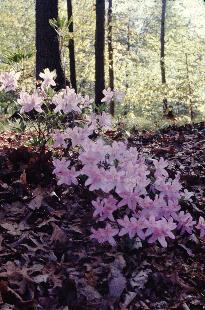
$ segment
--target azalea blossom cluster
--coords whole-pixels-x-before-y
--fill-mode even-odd
[[[116,245],[116,239],[125,235],[132,239],[137,238],[153,243],[157,241],[164,247],[166,247],[168,238],[175,239],[175,234],[177,230],[182,234],[186,233],[191,234],[195,225],[200,231],[201,238],[205,236],[205,221],[201,216],[197,226],[190,213],[181,211],[180,199],[190,200],[192,195],[187,190],[183,191],[178,175],[173,179],[170,178],[166,169],[169,164],[163,158],[153,160],[152,169],[146,162],[145,158],[137,152],[136,148],[129,147],[123,142],[114,142],[110,144],[105,143],[103,139],[99,138],[95,141],[89,138],[89,127],[85,130],[82,139],[82,128],[77,140],[70,135],[73,147],[80,146],[79,159],[82,165],[82,170],[75,170],[75,166],[63,158],[54,160],[54,173],[58,179],[58,184],[78,184],[79,175],[85,175],[87,178],[84,185],[91,191],[98,192],[98,197],[92,203],[94,211],[93,216],[99,224],[104,222],[104,228],[92,229],[92,233],[91,237],[101,243],[108,242],[112,245]]]
[[[86,95],[84,98],[81,94],[76,94],[74,89],[71,88],[67,86],[66,89],[64,89],[57,94],[53,97],[52,102],[56,107],[54,111],[55,112],[62,112],[67,113],[72,112],[81,113],[83,108],[88,108],[92,104],[94,100],[89,98],[90,97]]]
[[[42,78],[41,87],[37,88],[34,92],[30,93],[22,91],[17,101],[21,108],[20,113],[26,113],[30,112],[34,110],[40,113],[43,112],[42,105],[45,104],[45,99],[47,99],[50,103],[55,105],[54,113],[67,113],[72,112],[81,113],[83,109],[90,107],[94,100],[90,99],[88,95],[83,96],[80,94],[76,94],[74,89],[67,87],[56,94],[51,98],[47,98],[46,90],[47,92],[51,86],[55,88],[56,84],[55,80],[56,76],[55,70],[51,72],[47,67],[43,72],[38,75]],[[4,73],[5,76],[12,74],[10,73]],[[6,83],[4,79],[4,85]]]
[[[22,106],[20,112],[21,113],[27,113],[33,110],[34,110],[40,113],[40,112],[44,112],[43,111],[41,107],[43,103],[43,98],[39,95],[37,91],[33,92],[35,93],[30,94],[26,92],[22,92],[20,93],[20,97],[21,98],[17,99],[18,104]]]
[[[101,102],[110,103],[112,101],[121,102],[123,99],[125,95],[124,93],[116,89],[112,90],[111,89],[110,87],[106,90],[107,89],[103,90],[103,93],[104,97],[101,101]]]
[[[20,73],[16,73],[15,71],[12,71],[8,72],[4,72],[0,74],[0,82],[1,86],[0,87],[0,91],[8,92],[13,91],[15,91],[17,87],[17,82],[20,76]]]
[[[63,148],[67,148],[68,143],[68,140],[72,141],[72,147],[81,146],[85,145],[91,141],[88,137],[92,135],[94,131],[98,132],[102,131],[100,132],[106,131],[112,128],[112,119],[110,115],[104,112],[102,112],[102,113],[98,115],[93,113],[86,119],[86,123],[87,124],[82,127],[76,126],[73,128],[68,127],[64,132],[60,131],[59,129],[55,130],[52,136],[52,137],[54,141],[53,147],[56,148],[62,147]],[[92,151],[92,145],[90,151],[91,153]]]
[[[200,237],[205,238],[205,220],[201,216],[197,224],[189,212],[185,212],[181,209],[180,200],[191,200],[192,194],[182,188],[179,175],[174,178],[170,178],[167,168],[169,163],[162,158],[158,159],[148,160],[133,147],[124,142],[109,141],[103,133],[112,128],[112,118],[107,113],[103,112],[98,114],[90,113],[87,118],[82,118],[83,122],[76,121],[74,126],[67,127],[63,132],[58,129],[54,129],[52,136],[54,142],[53,146],[57,148],[68,148],[78,154],[78,158],[70,161],[66,158],[54,159],[53,163],[54,167],[53,173],[57,177],[58,185],[77,186],[84,176],[84,186],[97,196],[91,203],[96,224],[92,231],[91,238],[96,240],[100,243],[108,243],[114,246],[117,240],[126,236],[132,239],[138,239],[151,243],[158,242],[166,248],[168,239],[174,239],[177,232],[181,234],[192,234],[194,227],[200,231]],[[73,113],[80,116],[84,109],[90,107],[94,101],[88,97],[77,94],[72,88],[67,87],[48,100],[55,106],[54,113]],[[43,112],[42,105],[45,101],[44,94],[48,88],[55,85],[55,74],[47,69],[40,75],[43,80],[41,87],[42,92],[37,90],[32,94],[21,92],[18,102],[21,106],[21,113],[28,112],[34,109],[39,113]],[[123,96],[119,91],[109,89],[102,91],[105,97],[101,101],[109,103],[113,100],[122,100]],[[93,132],[98,132],[97,138],[93,138]]]
[[[153,159],[151,165],[147,163],[145,157],[139,154],[136,148],[128,147],[127,142],[106,142],[103,136],[93,140],[91,137],[92,132],[102,127],[102,131],[112,128],[112,120],[105,112],[99,115],[91,114],[86,123],[83,127],[76,126],[73,128],[68,128],[62,133],[59,131],[54,134],[54,146],[66,148],[68,139],[71,143],[73,149],[77,149],[79,153],[78,161],[81,165],[81,169],[76,169],[74,164],[64,158],[54,160],[54,173],[58,180],[59,185],[65,184],[69,186],[78,184],[81,176],[86,176],[85,185],[89,190],[96,193],[96,199],[91,202],[94,211],[93,216],[100,228],[92,228],[91,238],[96,240],[100,243],[107,242],[114,246],[119,238],[125,235],[132,239],[137,238],[145,240],[149,243],[159,242],[163,247],[167,247],[167,241],[169,238],[174,239],[177,231],[182,234],[186,233],[191,234],[194,227],[200,230],[200,236],[205,237],[205,221],[201,216],[197,224],[190,213],[181,211],[180,199],[191,200],[192,194],[182,188],[178,175],[173,179],[170,178],[167,170],[168,162],[161,158],[159,160]],[[109,102],[106,91],[104,94],[107,102]]]

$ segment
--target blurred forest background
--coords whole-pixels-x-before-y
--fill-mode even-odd
[[[135,126],[142,128],[154,128],[166,126],[170,121],[186,122],[203,120],[205,113],[205,4],[203,0],[168,0],[164,17],[165,27],[164,46],[165,50],[164,59],[166,80],[162,82],[162,63],[160,64],[162,49],[160,40],[162,33],[162,0],[112,0],[112,37],[114,80],[115,88],[123,91],[126,95],[122,103],[116,106],[116,118],[125,120],[129,127]],[[33,0],[0,0],[0,71],[14,69],[22,72],[21,82],[25,90],[35,83],[35,4]],[[75,44],[76,75],[78,92],[94,97],[95,81],[95,39],[96,17],[96,0],[72,0],[74,33],[71,35],[68,28],[67,0],[59,0],[59,17],[58,32],[60,36],[62,64],[68,79],[70,72],[68,41],[73,39]],[[105,1],[105,48],[104,52],[105,62],[105,87],[110,87],[109,72],[109,13],[108,6],[111,1]],[[1,113],[12,113],[12,108],[6,99],[1,101]],[[163,101],[165,97],[167,101],[166,114],[163,108]]]

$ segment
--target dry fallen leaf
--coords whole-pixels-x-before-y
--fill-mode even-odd
[[[136,274],[134,275],[132,275],[132,277],[130,281],[131,286],[134,288],[143,289],[148,280],[149,273],[151,273],[151,270],[149,269],[145,269],[147,270],[142,270]]]
[[[27,177],[25,169],[22,174],[20,176],[19,180],[22,184],[27,185]]]
[[[4,239],[0,234],[0,251],[2,251],[3,250],[2,243]]]
[[[45,195],[45,191],[40,187],[37,187],[33,192],[34,198],[32,199],[28,205],[29,208],[33,210],[38,209],[41,207],[42,201]]]
[[[42,203],[43,197],[44,196],[39,195],[37,196],[36,197],[32,199],[28,205],[29,208],[33,210],[38,209],[40,208]]]
[[[53,231],[51,238],[51,243],[55,243],[57,242],[61,243],[65,243],[67,239],[67,237],[63,230],[57,225],[54,223],[52,223]]]
[[[15,236],[16,235],[21,235],[22,231],[23,230],[19,224],[12,222],[4,222],[6,223],[1,223],[0,226],[6,230],[7,230],[7,232],[11,235]]]
[[[109,287],[109,294],[110,298],[116,300],[120,298],[124,289],[125,289],[126,285],[126,279],[122,273],[122,271],[125,266],[125,261],[123,257],[124,256],[119,255],[112,264],[111,267],[108,285]]]

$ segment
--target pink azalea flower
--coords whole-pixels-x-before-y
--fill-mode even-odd
[[[119,102],[121,102],[123,99],[125,95],[125,94],[116,89],[115,89],[112,91],[110,87],[106,90],[107,89],[103,90],[103,93],[104,97],[101,101],[101,102],[105,102],[109,104],[112,100]]]
[[[133,163],[129,163],[127,166],[122,168],[118,173],[118,174],[121,173],[121,176],[116,184],[116,192],[119,194],[123,192],[133,192],[133,190],[135,187],[137,191],[138,189],[138,194],[140,190],[141,192],[141,194],[146,193],[146,186],[150,183],[150,179],[149,181],[146,176],[146,173],[143,169],[144,173],[142,174],[141,175],[140,166],[139,169],[131,164]]]
[[[193,219],[190,213],[185,213],[184,211],[180,211],[177,215],[174,214],[173,217],[178,223],[177,228],[179,230],[181,230],[181,234],[184,234],[186,232],[190,234],[192,233],[193,227],[196,223],[196,221],[193,221]]]
[[[56,113],[62,111],[65,113],[68,113],[74,111],[78,113],[82,112],[81,111],[79,104],[80,102],[78,97],[74,89],[72,89],[67,86],[66,89],[63,90],[58,94],[53,97],[52,102],[56,107],[54,110]]]
[[[117,171],[115,167],[111,167],[110,169],[105,171],[105,181],[102,185],[102,190],[107,193],[113,189],[116,188],[116,191],[118,194],[119,190],[122,191],[122,187],[123,183],[122,178],[124,176],[124,172],[122,171]],[[124,190],[124,187],[123,188]]]
[[[168,237],[172,239],[175,239],[175,237],[173,233],[172,232],[176,227],[177,225],[173,222],[173,218],[170,218],[168,221],[164,218],[161,219],[157,221],[155,219],[152,215],[149,220],[149,225],[145,235],[148,236],[153,235],[148,239],[148,243],[153,243],[157,241],[157,239],[162,246],[163,247],[167,247],[167,242],[165,238]]]
[[[118,203],[118,207],[121,207],[126,205],[133,211],[137,210],[136,209],[136,206],[139,200],[139,196],[138,192],[135,191],[135,188],[133,192],[125,192],[119,193],[119,196],[123,199]]]
[[[65,168],[59,172],[58,173],[58,183],[56,184],[60,185],[64,184],[70,186],[72,183],[76,185],[78,184],[77,178],[79,174],[80,173],[76,171],[74,167],[70,167],[72,168]]]
[[[142,209],[140,215],[144,217],[149,218],[152,216],[153,216],[158,219],[159,219],[162,217],[163,213],[163,208],[166,207],[166,203],[162,197],[155,196],[154,200],[150,199],[149,195],[148,197],[147,195],[146,197],[142,199],[141,197],[139,200],[139,205],[141,208]]]
[[[199,218],[198,225],[195,227],[200,230],[200,238],[204,238],[205,234],[205,222],[204,218],[200,216]]]
[[[90,96],[86,95],[84,97],[79,94],[78,96],[80,101],[80,106],[81,104],[82,108],[86,108],[91,106],[94,101],[94,99],[88,97]]]
[[[43,88],[47,88],[51,86],[56,86],[56,84],[54,80],[56,76],[56,73],[54,69],[54,71],[50,71],[47,67],[45,70],[44,68],[44,71],[39,74],[39,77],[43,79],[43,81],[41,87]]]
[[[143,165],[144,165],[147,171],[147,168],[140,160],[139,154],[136,148],[131,147],[131,148],[128,149],[124,151],[121,157],[120,159],[119,157],[120,165],[121,167],[125,167],[130,163],[134,166],[138,166],[142,169],[144,168]]]
[[[101,200],[100,198],[97,198],[97,200],[92,202],[92,204],[95,208],[95,210],[93,216],[95,217],[99,216],[101,221],[102,220],[109,219],[109,220],[114,221],[113,212],[118,209],[117,202],[117,200],[112,197],[114,196],[111,195],[107,198],[105,198]]]
[[[20,98],[17,101],[22,107],[20,111],[20,113],[27,113],[33,110],[33,109],[37,111],[38,112],[43,112],[41,106],[43,102],[42,97],[39,96],[37,92],[35,92],[32,94],[31,95],[25,92],[21,92],[20,94]]]
[[[112,100],[114,96],[114,92],[110,89],[112,88],[109,88],[106,90],[107,89],[103,90],[103,93],[104,97],[101,101],[101,102],[105,102],[109,104]]]
[[[80,172],[77,172],[74,167],[68,168],[69,164],[70,166],[70,161],[66,161],[65,157],[60,160],[58,159],[53,160],[53,164],[55,168],[53,172],[57,177],[58,179],[58,185],[66,184],[67,185],[71,185],[72,183],[77,185],[77,183],[78,183],[76,178],[79,176]]]
[[[106,146],[102,139],[100,139],[95,142],[94,142],[91,140],[87,143],[83,145],[84,149],[84,151],[80,154],[79,158],[85,166],[86,165],[95,165],[100,162],[103,161],[105,161],[105,156],[109,150],[109,146]]]
[[[105,142],[102,138],[98,138],[95,143],[97,149],[101,150],[101,151],[103,155],[104,156],[108,155],[110,151],[111,147],[105,143]]]
[[[109,224],[107,224],[105,228],[100,228],[96,230],[92,228],[92,230],[91,228],[92,233],[90,237],[92,239],[96,239],[99,243],[103,243],[107,242],[114,246],[116,245],[116,242],[114,238],[113,237],[117,235],[119,231],[119,230],[114,228]]]
[[[56,174],[58,177],[58,173],[62,173],[60,172],[62,171],[69,166],[70,166],[70,161],[68,161],[64,158],[60,159],[54,159],[53,162],[54,167],[53,174]]]
[[[67,147],[67,143],[65,141],[66,137],[65,133],[61,133],[60,130],[55,130],[53,135],[52,136],[54,140],[54,142],[53,147],[56,148],[61,147],[65,148]]]
[[[124,157],[126,153],[127,149],[127,147],[126,143],[122,142],[113,141],[112,145],[110,149],[109,156],[110,154],[110,159],[112,160],[116,160],[121,161]]]
[[[4,72],[0,74],[0,83],[2,84],[0,88],[0,91],[2,91],[2,90],[6,92],[13,91],[15,91],[17,87],[17,82],[20,76],[20,73],[15,73],[15,71],[12,71],[8,72]]]
[[[154,159],[152,160],[154,164],[156,170],[155,175],[156,178],[162,176],[166,177],[167,179],[168,175],[168,172],[164,169],[168,166],[168,162],[161,157],[159,160]]]
[[[132,217],[129,219],[127,215],[126,215],[123,220],[119,219],[117,221],[119,225],[123,227],[120,231],[119,236],[124,236],[122,235],[128,234],[131,239],[135,237],[136,234],[137,236],[143,240],[145,239],[145,235],[143,230],[148,227],[148,223],[146,219],[142,217],[138,219],[134,217]]]
[[[157,190],[159,190],[164,197],[169,201],[177,202],[180,197],[181,197],[181,193],[180,192],[182,188],[182,186],[180,183],[178,178],[173,179],[175,180],[169,179],[167,182],[165,178],[166,177],[158,177],[158,178],[155,182],[155,186]]]
[[[100,216],[101,217],[103,213],[104,204],[105,204],[103,200],[98,197],[97,200],[93,201],[92,202],[93,207],[94,205],[95,210],[93,214],[93,218],[94,217]]]
[[[167,219],[171,217],[171,216],[175,216],[177,212],[181,209],[180,204],[179,206],[178,202],[171,200],[172,201],[168,201],[162,210],[162,212],[163,216]]]
[[[105,180],[105,174],[104,176],[105,171],[102,167],[100,170],[97,166],[93,166],[89,165],[90,166],[86,166],[82,169],[81,174],[84,174],[89,177],[88,178],[85,183],[85,186],[90,186],[89,189],[91,191],[97,190],[102,188],[103,177]]]
[[[89,136],[91,132],[90,132],[89,128],[74,127],[73,129],[69,128],[66,129],[66,133],[65,134],[67,138],[71,139],[72,143],[73,148],[74,147],[78,145],[81,146],[86,145],[90,143],[89,140],[88,136]]]
[[[86,119],[88,123],[89,128],[93,130],[93,131],[96,130],[97,130],[98,126],[98,122],[97,115],[94,113],[89,114],[91,115],[86,115]]]
[[[130,225],[130,220],[128,216],[126,214],[123,219],[118,219],[117,221],[119,225],[123,227],[119,233],[119,236],[122,236],[126,234],[129,234],[129,238],[130,236],[131,238],[135,235],[135,231],[133,232]]]

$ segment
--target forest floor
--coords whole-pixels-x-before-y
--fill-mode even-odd
[[[108,245],[99,245],[89,239],[90,229],[93,223],[92,212],[90,205],[91,194],[83,187],[58,187],[52,173],[52,155],[49,151],[41,157],[34,148],[23,146],[30,136],[6,133],[0,135],[0,309],[5,310],[14,309],[27,310],[31,309],[42,310],[101,310],[176,309],[180,310],[199,309],[205,309],[205,240],[198,239],[197,235],[178,236],[168,244],[168,248],[163,248],[157,245],[147,245],[140,242],[119,244],[116,249]],[[184,206],[195,218],[205,214],[205,122],[191,126],[187,125],[182,127],[170,127],[156,133],[146,132],[132,134],[129,139],[129,144],[136,146],[139,151],[145,153],[147,157],[164,157],[170,161],[169,169],[170,173],[180,171],[182,184],[190,191],[194,192],[193,202]]]

